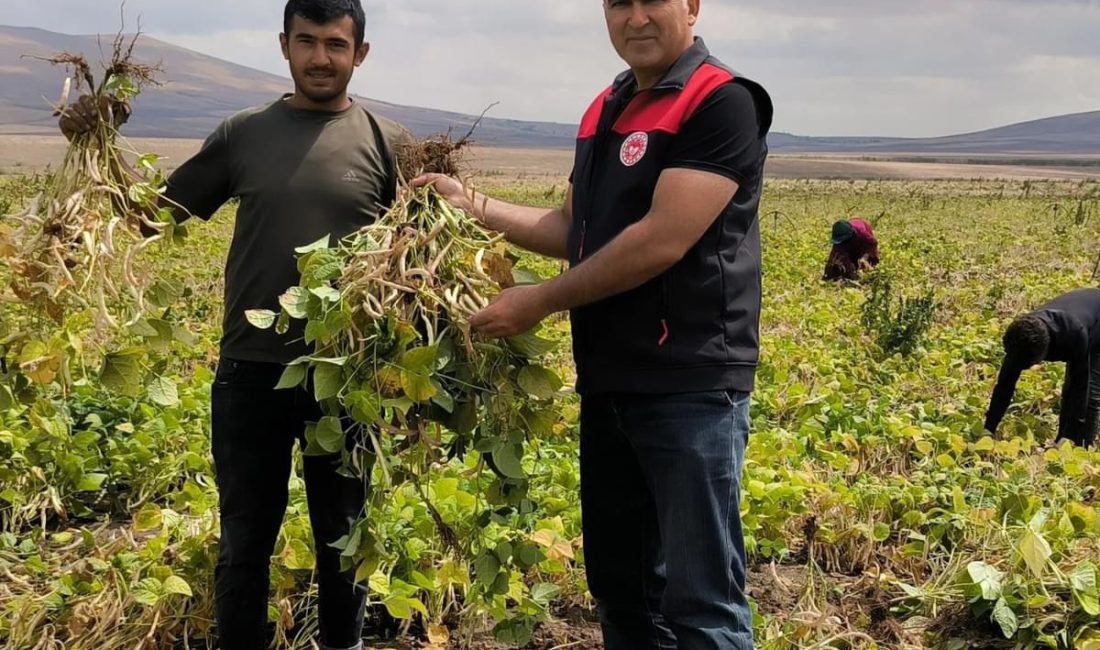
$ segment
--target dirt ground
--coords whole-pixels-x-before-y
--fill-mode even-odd
[[[1041,180],[1050,179],[1100,179],[1100,167],[1045,166],[867,160],[852,156],[815,156],[772,155],[769,159],[767,172],[770,177],[781,178],[891,179],[910,180],[971,179]],[[571,150],[472,147],[466,161],[482,180],[492,183],[522,181],[557,183],[567,178],[572,166],[573,154]],[[0,173],[32,173],[60,163],[67,144],[61,136],[20,135],[0,135]],[[132,141],[133,148],[141,153],[152,152],[161,156],[166,170],[174,169],[199,149],[202,141],[183,139],[138,139]]]

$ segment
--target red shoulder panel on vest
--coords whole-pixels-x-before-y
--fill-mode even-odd
[[[681,91],[656,94],[649,92],[638,94],[619,118],[613,128],[615,132],[623,135],[640,131],[647,132],[662,131],[675,135],[699,107],[716,89],[734,79],[730,71],[706,62],[693,75],[686,86]]]
[[[601,116],[603,107],[607,98],[612,94],[612,87],[610,86],[595,99],[586,112],[581,122],[578,134],[578,139],[583,139],[592,137],[596,134]]]

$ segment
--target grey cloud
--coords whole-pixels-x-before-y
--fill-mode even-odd
[[[776,97],[778,129],[816,134],[930,135],[988,127],[1011,121],[1100,107],[1100,0],[923,0],[910,2],[871,0],[704,0],[699,30],[719,57],[765,83]],[[623,66],[609,46],[598,0],[535,1],[525,0],[364,0],[373,52],[353,83],[356,91],[385,100],[475,113],[493,100],[501,100],[496,116],[574,122],[596,92]],[[191,0],[127,0],[127,15],[142,14],[145,29],[154,35],[230,60],[286,74],[273,37],[280,27],[282,3],[277,0]],[[70,32],[108,32],[118,28],[117,4],[98,0],[53,0],[47,3],[21,3],[6,10],[2,21]]]

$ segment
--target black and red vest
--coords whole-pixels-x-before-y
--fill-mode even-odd
[[[761,142],[759,166],[696,245],[673,268],[635,289],[571,311],[574,354],[578,375],[578,393],[673,393],[725,390],[752,391],[759,352],[759,325],[761,294],[761,254],[758,215],[767,147]],[[570,263],[576,266],[649,212],[657,182],[679,131],[708,96],[724,84],[742,83],[754,97],[758,124],[751,124],[763,141],[771,125],[772,104],[763,87],[737,75],[711,56],[702,40],[698,39],[654,87],[637,93],[634,75],[628,70],[597,98],[585,115],[578,135],[573,176],[572,226],[569,238]]]

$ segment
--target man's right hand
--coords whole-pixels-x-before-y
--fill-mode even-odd
[[[456,178],[442,174],[430,173],[415,177],[410,183],[411,187],[416,188],[430,186],[446,201],[452,206],[465,211],[481,221],[483,219],[478,210],[474,210],[474,205],[476,194],[473,190],[468,189]]]
[[[118,103],[112,104],[109,98],[104,97],[97,103],[94,97],[87,95],[82,95],[79,99],[63,111],[59,120],[59,126],[63,135],[70,141],[76,137],[94,131],[103,117],[110,116],[116,129],[127,121],[130,115],[130,107],[124,103]]]

